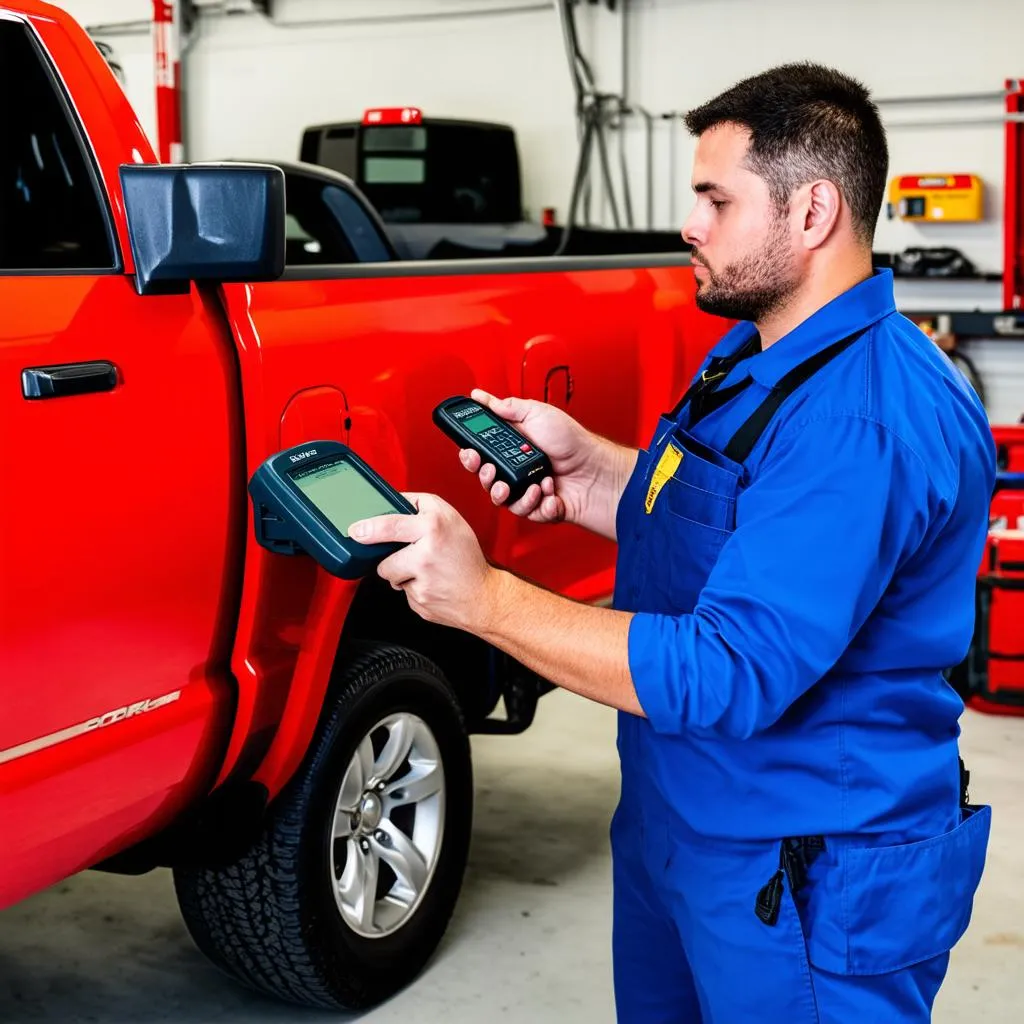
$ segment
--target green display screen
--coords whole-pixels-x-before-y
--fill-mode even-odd
[[[292,478],[301,491],[347,539],[350,524],[362,519],[401,511],[358,470],[344,459],[329,464],[317,466],[292,474]]]
[[[496,425],[497,421],[487,413],[481,412],[462,421],[462,426],[474,433],[479,434],[488,429]]]

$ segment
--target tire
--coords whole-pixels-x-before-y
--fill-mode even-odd
[[[440,943],[461,890],[471,833],[473,790],[469,741],[455,696],[435,665],[417,654],[396,646],[364,645],[342,659],[307,755],[290,783],[271,806],[259,839],[238,861],[224,868],[175,868],[175,888],[186,925],[197,946],[226,973],[260,991],[299,1004],[338,1010],[362,1010],[388,998],[417,977]],[[377,858],[376,885],[366,884],[368,865]],[[383,791],[374,786],[370,761],[386,781]],[[410,754],[394,761],[394,752],[411,740]],[[373,903],[357,898],[372,887],[376,897]],[[357,805],[361,811],[336,814],[337,808]]]

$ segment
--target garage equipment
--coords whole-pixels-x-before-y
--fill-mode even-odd
[[[996,446],[997,458],[997,467],[999,471],[1013,473],[1024,473],[1024,415],[1018,424],[999,425],[993,426],[992,431]]]
[[[1005,142],[1005,171],[1003,182],[1004,259],[1002,273],[997,275],[983,273],[976,276],[985,280],[1001,280],[1003,284],[1002,307],[999,311],[961,310],[944,311],[939,306],[918,314],[934,320],[942,316],[949,323],[946,332],[960,338],[1024,337],[1024,79],[1012,78],[1004,80],[1004,89],[997,93],[973,95],[958,98],[983,99],[1003,99],[1006,111],[996,122],[1003,127]],[[951,122],[973,125],[977,123],[973,118]],[[892,265],[891,257],[882,265]]]
[[[1006,89],[1004,207],[1004,309],[1021,311],[1024,307],[1024,79],[1007,79],[1004,84]]]
[[[980,178],[972,174],[934,174],[930,175],[902,175],[891,179],[889,190],[888,215],[890,219],[897,218],[907,221],[934,221],[967,222],[980,221],[983,217],[983,186]]]
[[[416,508],[344,444],[324,439],[284,450],[266,460],[253,475],[249,487],[253,505],[256,541],[269,550],[287,555],[310,554],[331,574],[348,580],[363,577],[385,557],[400,548],[401,544],[362,545],[349,537],[349,526],[358,520],[384,514],[415,514]]]
[[[433,411],[433,421],[446,435],[461,447],[476,451],[482,459],[495,465],[496,479],[506,483],[510,490],[509,501],[514,502],[523,495],[531,484],[538,483],[547,475],[553,474],[549,457],[536,447],[523,435],[478,403],[463,396],[455,396],[439,404]]]
[[[1024,715],[1024,472],[998,472],[991,508],[990,527],[976,583],[976,616],[974,637],[967,659],[950,674],[950,680],[968,705],[977,710],[997,714]],[[1024,428],[1012,445],[1014,464],[1024,460]],[[1000,446],[997,427],[997,448]]]
[[[583,210],[582,223],[590,226],[592,180],[591,169],[595,149],[599,159],[602,193],[616,230],[635,227],[629,170],[625,147],[625,129],[628,118],[638,115],[643,121],[645,147],[644,154],[646,181],[646,218],[648,231],[653,230],[653,134],[656,115],[627,97],[629,59],[627,4],[623,4],[621,23],[622,63],[622,94],[599,91],[591,65],[581,50],[572,0],[555,0],[574,91],[579,147],[565,230],[557,255],[567,251],[568,241],[577,223],[581,205]],[[624,218],[620,217],[607,146],[606,128],[619,131],[619,165]]]

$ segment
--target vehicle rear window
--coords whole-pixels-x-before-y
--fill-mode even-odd
[[[426,179],[426,162],[423,158],[409,157],[368,157],[364,163],[365,181],[367,185],[380,184],[423,184]]]
[[[358,184],[386,223],[512,223],[521,219],[518,159],[514,134],[508,129],[487,125],[434,123],[427,126],[387,126],[364,128]]]

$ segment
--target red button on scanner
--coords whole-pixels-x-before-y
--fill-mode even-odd
[[[524,443],[520,449],[523,453],[529,453],[533,451],[530,445]]]

